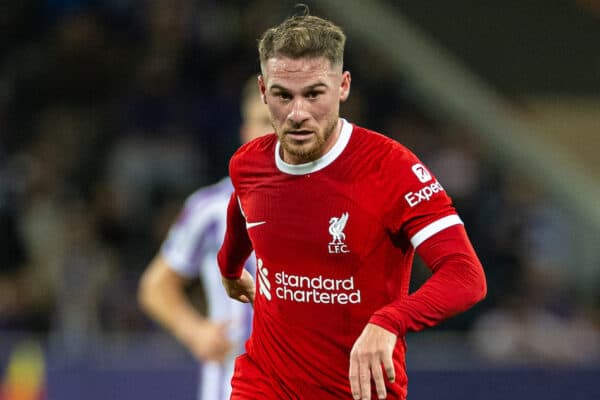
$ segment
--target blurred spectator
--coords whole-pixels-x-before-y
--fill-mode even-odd
[[[90,214],[84,203],[74,199],[73,203],[68,204],[65,225],[64,250],[67,255],[63,261],[56,285],[55,306],[52,323],[53,339],[64,348],[68,357],[75,357],[85,352],[88,344],[102,338],[101,308],[103,296],[114,279],[119,277],[115,273],[117,258],[113,251],[98,238],[94,223],[94,216]]]
[[[506,364],[565,365],[582,365],[586,363],[597,362],[600,356],[600,332],[586,310],[568,301],[561,301],[557,298],[549,299],[531,299],[528,295],[520,294],[518,295],[508,295],[505,304],[486,313],[476,322],[472,335],[475,346],[484,358],[495,363]],[[528,271],[538,277],[534,280],[539,280],[540,271]],[[529,290],[538,290],[543,288],[536,288],[530,281]]]
[[[24,241],[18,227],[16,216],[16,203],[15,194],[12,187],[13,177],[9,176],[9,171],[0,171],[0,232],[2,232],[2,240],[0,240],[0,329],[32,329],[28,322],[30,311],[23,295],[23,280],[26,274],[27,254]]]
[[[46,332],[49,327],[49,317],[50,306],[48,301],[45,280],[39,280],[39,275],[34,263],[31,250],[20,219],[22,208],[21,202],[26,199],[24,195],[25,167],[24,162],[18,157],[11,157],[4,165],[0,165],[0,231],[2,235],[0,242],[0,330]]]
[[[575,282],[571,273],[572,268],[571,261],[572,247],[569,223],[560,210],[542,199],[541,195],[531,182],[515,177],[508,193],[518,214],[517,225],[513,230],[520,233],[512,245],[517,251],[517,261],[521,267],[514,290],[506,293],[497,301],[496,307],[483,314],[476,322],[472,335],[475,344],[480,353],[489,360],[500,363],[530,363],[544,365],[582,364],[598,360],[600,356],[600,331],[588,309],[577,298]]]

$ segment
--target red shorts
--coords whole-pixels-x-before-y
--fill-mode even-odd
[[[263,372],[252,360],[247,354],[242,354],[235,360],[234,371],[232,379],[232,389],[231,400],[280,400],[282,396],[278,396],[272,389],[272,384]]]

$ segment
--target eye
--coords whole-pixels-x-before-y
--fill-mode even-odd
[[[281,92],[276,94],[276,97],[280,98],[282,100],[287,101],[291,99],[291,95],[289,93],[283,92]]]
[[[317,91],[311,91],[307,93],[306,97],[309,99],[316,99],[321,93]]]

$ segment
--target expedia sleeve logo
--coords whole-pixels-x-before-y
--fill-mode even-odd
[[[440,183],[435,179],[431,184],[430,182],[433,178],[429,171],[420,163],[416,163],[410,168],[421,183],[429,183],[425,186],[415,192],[407,192],[404,197],[410,207],[414,207],[424,201],[428,201],[437,193],[444,191],[444,189]]]
[[[430,201],[431,197],[440,192],[445,190],[437,180],[429,185],[425,186],[417,192],[408,192],[404,197],[411,208],[419,204],[423,201]]]
[[[418,178],[421,183],[425,183],[431,180],[433,178],[432,177],[429,171],[422,164],[418,163],[414,164],[411,168],[416,177]]]

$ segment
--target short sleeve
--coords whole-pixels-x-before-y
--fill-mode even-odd
[[[165,240],[161,247],[161,253],[171,267],[180,275],[191,278],[198,276],[200,272],[201,257],[207,252],[216,240],[215,235],[221,230],[218,225],[220,220],[224,221],[226,204],[213,196],[208,196],[209,189],[202,189],[189,197],[175,222],[171,227]]]
[[[385,187],[387,211],[385,215],[385,223],[390,231],[395,234],[402,234],[416,248],[430,237],[450,226],[463,223],[452,205],[452,201],[443,186],[425,165],[412,152],[401,146],[392,150],[385,161],[386,167],[382,169],[385,173]]]

